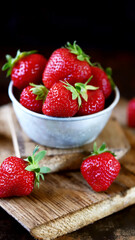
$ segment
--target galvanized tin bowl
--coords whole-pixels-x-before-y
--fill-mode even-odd
[[[119,101],[120,95],[118,88],[116,86],[113,92],[112,97],[108,101],[107,105],[104,110],[97,113],[85,116],[76,116],[68,118],[52,117],[37,113],[29,110],[22,106],[17,99],[13,85],[12,80],[9,85],[8,93],[13,105],[14,110],[17,118],[22,128],[29,138],[39,144],[46,146],[58,148],[69,148],[81,146],[87,143],[94,141],[101,132],[105,126],[109,119],[113,109]]]

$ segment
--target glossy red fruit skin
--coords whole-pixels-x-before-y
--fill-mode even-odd
[[[103,92],[99,89],[95,90],[87,90],[88,98],[88,99],[86,102],[82,97],[82,103],[77,113],[77,115],[81,116],[96,113],[104,109],[105,103],[105,98]]]
[[[135,98],[131,99],[128,103],[127,110],[127,122],[129,127],[134,128],[135,128]]]
[[[72,94],[69,90],[65,88],[64,84],[62,82],[59,82],[55,83],[49,91],[49,92],[43,105],[43,106],[42,110],[45,115],[56,117],[71,117],[75,115],[77,113],[78,109],[78,103],[77,99],[73,100],[72,98]]]
[[[92,188],[94,191],[98,192],[102,191],[106,191],[115,179],[117,176],[120,170],[120,164],[116,158],[110,153],[106,152],[102,153],[97,155],[91,156],[84,160],[81,166],[81,172],[84,178]]]
[[[60,49],[55,50],[48,61],[48,62],[43,73],[43,77],[42,80],[44,85],[49,89],[53,86],[53,84],[59,81],[60,80],[64,80],[68,81],[71,85],[73,85],[77,82],[84,82],[90,78],[91,74],[91,68],[89,64],[85,61],[82,61],[78,60],[76,55],[71,53],[68,49],[64,48],[60,48]]]
[[[7,158],[6,158],[1,165],[0,170],[0,197],[2,198],[12,196],[21,196],[28,195],[32,192],[34,185],[35,176],[34,172],[32,172],[25,170],[26,165],[27,167],[27,161],[26,163],[23,159],[12,156]]]
[[[38,113],[42,113],[43,100],[36,100],[37,95],[36,95],[29,90],[32,89],[32,86],[26,86],[28,87],[24,88],[20,96],[20,103],[26,108],[30,110]]]
[[[11,80],[13,81],[13,85],[19,89],[22,89],[29,85],[29,83],[33,83],[38,84],[42,82],[42,75],[47,62],[46,58],[40,54],[31,54],[20,59],[14,66],[11,73]]]
[[[98,87],[103,91],[105,98],[108,98],[110,95],[112,91],[111,85],[106,73],[101,69],[99,67],[95,67],[91,66],[91,72],[93,77],[90,82],[91,85]]]

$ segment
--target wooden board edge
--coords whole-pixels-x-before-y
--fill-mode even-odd
[[[129,188],[126,192],[119,194],[115,195],[114,197],[101,202],[94,205],[90,206],[87,207],[77,211],[63,216],[54,220],[48,222],[44,224],[41,224],[37,226],[30,230],[31,235],[35,238],[37,239],[48,240],[52,240],[56,238],[72,232],[77,230],[85,226],[112,214],[125,208],[135,203],[135,187],[134,187],[130,189]]]

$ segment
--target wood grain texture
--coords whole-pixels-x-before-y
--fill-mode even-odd
[[[75,230],[104,217],[109,215],[134,203],[135,203],[135,176],[132,172],[127,169],[125,165],[122,165],[121,171],[118,177],[108,190],[108,191],[101,193],[97,193],[92,190],[85,181],[79,172],[55,173],[46,175],[45,182],[41,182],[40,189],[35,188],[31,195],[24,197],[17,197],[5,199],[0,199],[0,205],[29,231],[30,231],[33,236],[38,239],[54,239],[57,237]],[[127,162],[128,160],[128,153],[127,155]]]
[[[26,228],[36,239],[41,239],[50,240],[83,227],[115,212],[135,203],[135,147],[134,135],[130,129],[124,127],[124,134],[122,130],[121,141],[126,137],[131,145],[131,149],[121,160],[121,169],[120,173],[114,182],[106,192],[101,193],[97,193],[93,191],[83,178],[79,170],[65,172],[46,174],[44,182],[41,182],[40,188],[35,188],[33,192],[29,196],[21,197],[15,197],[4,199],[0,199],[0,206],[4,209]],[[6,134],[6,138],[9,139],[11,150],[14,151],[11,137],[9,133],[12,123],[11,123]],[[65,152],[63,155],[78,154],[78,152],[70,153]],[[54,161],[55,157],[48,153],[48,157]],[[0,135],[4,134],[3,128]],[[122,141],[119,146],[123,146]],[[60,153],[56,156],[62,156]],[[15,147],[16,142],[13,142]],[[112,144],[114,144],[111,137]]]

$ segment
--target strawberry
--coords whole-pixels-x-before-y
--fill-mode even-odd
[[[93,63],[91,67],[91,72],[93,77],[91,81],[91,84],[94,86],[98,87],[103,91],[105,98],[108,98],[110,95],[112,91],[112,90],[114,87],[115,86],[113,81],[111,77],[112,72],[111,69],[112,68],[108,68],[107,67],[106,72],[103,70],[101,66],[100,67],[96,66],[95,67]]]
[[[93,87],[95,86],[88,85],[89,81],[91,81],[92,77],[84,84],[82,83],[77,83],[76,82],[75,87],[80,94],[81,96],[81,105],[78,111],[77,115],[87,115],[95,113],[100,111],[104,109],[105,102],[105,98],[103,92],[97,87]]]
[[[83,98],[82,101],[81,107],[80,107],[78,112],[77,115],[87,115],[91,114],[96,113],[104,109],[105,102],[105,98],[103,93],[100,89],[93,91],[91,90],[89,90],[87,91],[88,99],[86,102]]]
[[[33,152],[32,156],[30,156],[26,159],[19,158],[14,156],[9,157],[4,160],[0,167],[0,197],[2,198],[12,196],[20,196],[29,195],[32,191],[34,187],[34,184],[38,184],[39,187],[40,176],[44,181],[44,177],[43,173],[47,173],[51,170],[47,167],[39,167],[38,162],[44,157],[46,152],[44,150],[39,152],[35,155],[39,148],[40,147],[36,146]]]
[[[45,66],[47,62],[46,58],[43,55],[35,53],[37,51],[20,52],[20,50],[18,50],[15,58],[13,58],[9,55],[6,55],[7,62],[2,68],[3,71],[8,70],[7,72],[7,76],[11,75],[11,79],[13,82],[14,86],[18,88],[18,89],[22,89],[29,85],[29,83],[33,83],[38,84],[42,81],[42,76]]]
[[[103,145],[101,147],[97,149],[97,146],[95,142],[94,144],[94,150],[90,156],[85,159],[82,163],[81,168],[81,172],[84,178],[92,188],[94,190],[97,192],[104,191],[106,191],[115,179],[117,176],[120,170],[120,164],[117,159],[116,159],[114,154],[107,149],[105,144],[101,144]]]
[[[26,108],[30,110],[35,112],[42,113],[42,109],[43,103],[48,92],[48,91],[45,86],[41,85],[36,85],[31,83],[29,87],[28,85],[26,88],[25,87],[21,93],[20,98],[20,103]]]
[[[128,102],[127,111],[127,122],[129,127],[135,128],[135,98],[133,98]]]
[[[46,98],[45,102],[44,102],[42,110],[44,114],[55,117],[70,117],[74,116],[77,112],[79,107],[77,106],[81,104],[80,101],[81,99],[79,94],[73,86],[66,82],[62,82],[60,81],[56,83],[50,88],[50,89]]]
[[[73,45],[68,42],[66,46],[67,47],[60,48],[54,51],[50,57],[43,73],[43,77],[42,80],[44,85],[49,89],[53,86],[53,84],[61,80],[67,81],[72,85],[77,82],[84,82],[90,78],[91,74],[91,69],[89,60],[89,56],[85,54],[79,46],[74,41]]]

